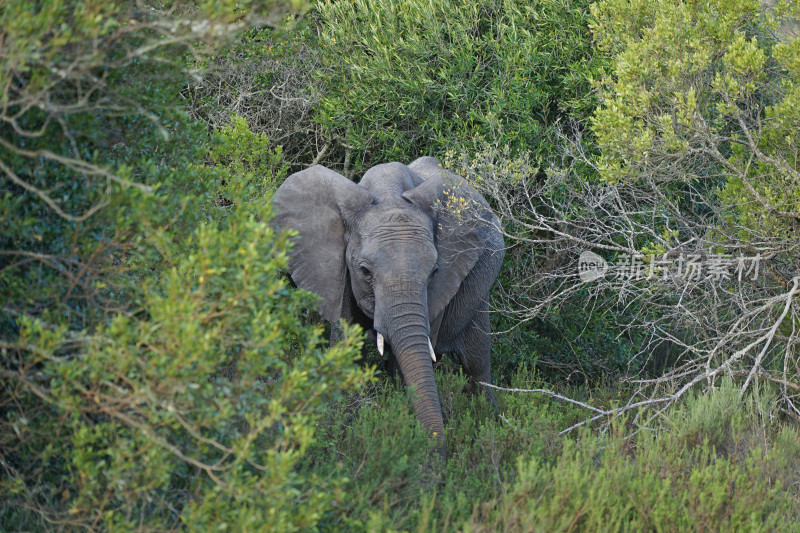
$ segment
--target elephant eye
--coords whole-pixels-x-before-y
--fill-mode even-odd
[[[360,266],[359,269],[362,274],[366,277],[371,277],[372,273],[366,266]]]

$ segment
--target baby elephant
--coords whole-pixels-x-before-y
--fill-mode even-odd
[[[503,261],[504,243],[498,222],[481,195],[461,178],[443,169],[433,157],[423,157],[408,165],[389,163],[370,168],[357,185],[336,172],[319,165],[291,175],[274,194],[275,225],[294,229],[300,234],[290,255],[289,272],[296,285],[322,297],[318,311],[336,327],[339,317],[359,324],[367,331],[374,330],[379,352],[386,355],[400,371],[407,386],[414,386],[416,395],[415,412],[422,423],[437,440],[437,450],[444,458],[446,449],[441,409],[432,366],[440,353],[454,353],[468,375],[474,380],[490,383],[490,326],[487,297]],[[484,388],[491,402],[496,403],[491,389]]]

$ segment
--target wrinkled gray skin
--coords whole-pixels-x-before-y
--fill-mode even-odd
[[[445,448],[442,414],[436,387],[428,338],[438,359],[444,353],[455,354],[468,376],[477,381],[490,382],[490,329],[487,298],[502,263],[505,243],[484,199],[462,179],[442,169],[436,159],[423,157],[406,166],[395,162],[370,168],[358,185],[337,173],[319,165],[291,175],[275,193],[275,225],[296,229],[300,235],[291,253],[288,271],[296,285],[322,297],[318,311],[333,324],[332,343],[342,334],[336,326],[340,317],[362,325],[365,330],[385,337],[390,361],[401,373],[406,385],[416,388],[415,414],[437,440],[437,450],[444,458]],[[448,208],[448,198],[461,198],[462,209]],[[495,403],[491,389],[484,389],[490,400]]]

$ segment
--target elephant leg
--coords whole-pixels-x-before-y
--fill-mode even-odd
[[[462,343],[455,352],[465,372],[473,382],[473,387],[480,387],[497,411],[496,399],[491,388],[478,385],[478,382],[491,383],[491,350],[490,323],[488,309],[488,302],[483,301],[464,331]]]
[[[386,349],[386,358],[385,367],[387,375],[398,385],[402,385],[402,373],[400,369],[399,363],[395,355],[388,346]]]
[[[367,352],[368,346],[375,346],[376,338],[374,331],[367,325],[369,322],[365,318],[363,314],[358,308],[351,293],[351,288],[349,280],[347,280],[344,287],[345,291],[340,312],[340,317],[350,324],[356,323],[361,325],[365,335],[365,342],[361,350],[361,355],[357,362],[359,365],[363,366],[367,360]],[[344,339],[344,331],[338,320],[330,323],[330,348]]]
[[[338,322],[332,322],[330,332],[330,347],[332,348],[336,344],[344,339],[344,333],[342,328]]]
[[[344,340],[344,331],[338,322],[334,323],[331,323],[329,347],[333,348],[338,343]],[[365,342],[361,349],[361,354],[359,358],[356,362],[358,365],[363,366],[367,360],[367,347],[374,344],[375,340],[375,335],[367,331]]]
[[[394,381],[402,386],[402,376],[397,359],[388,344],[384,350],[385,365],[384,368],[387,375]],[[374,346],[376,342],[376,335],[374,330],[366,330],[365,337],[365,342],[361,350],[361,356],[356,363],[362,366],[367,363],[368,357],[367,351],[369,346]],[[331,348],[337,343],[344,339],[344,331],[338,323],[332,323],[330,333],[330,346]]]

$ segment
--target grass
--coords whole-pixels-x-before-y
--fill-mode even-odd
[[[458,373],[439,373],[438,378],[448,437],[448,461],[444,465],[429,458],[427,438],[414,417],[407,392],[386,381],[367,394],[333,406],[329,418],[318,430],[319,437],[303,468],[325,480],[344,476],[346,481],[335,489],[342,496],[320,526],[324,530],[383,531],[669,531],[700,530],[799,531],[800,522],[800,433],[794,425],[782,422],[767,406],[775,405],[767,389],[760,389],[740,400],[736,386],[728,382],[705,394],[697,395],[665,417],[653,431],[641,432],[632,437],[625,420],[617,420],[604,430],[596,428],[563,438],[556,433],[584,415],[573,407],[538,396],[499,394],[500,407],[512,424],[507,424],[496,418],[482,396],[467,394],[466,379]],[[514,385],[530,386],[535,379],[522,369],[514,377]]]

